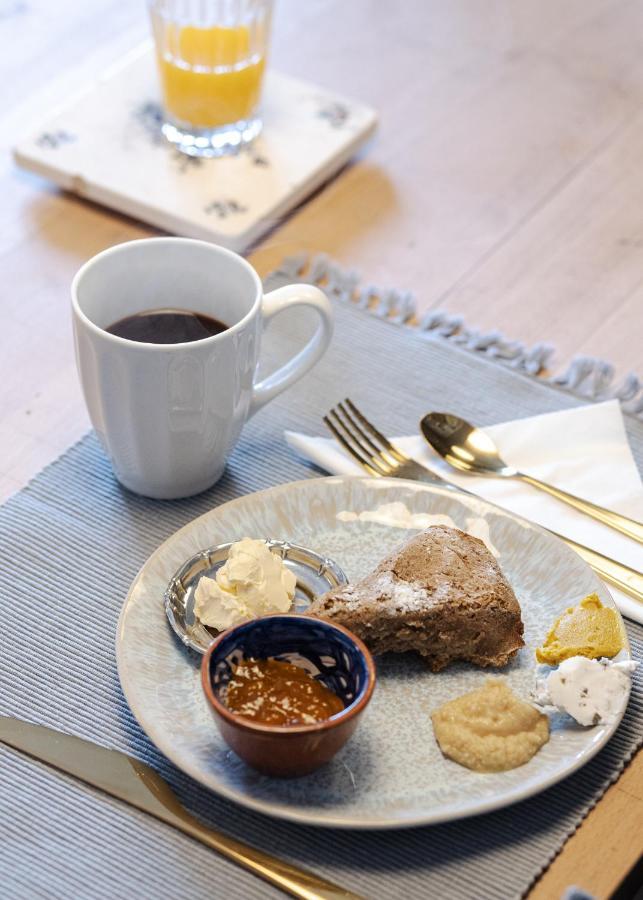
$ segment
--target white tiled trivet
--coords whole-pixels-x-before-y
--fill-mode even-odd
[[[256,143],[236,156],[216,159],[196,159],[180,154],[165,141],[160,132],[161,115],[158,99],[158,83],[152,46],[148,43],[138,48],[58,110],[36,132],[13,148],[17,164],[41,174],[68,190],[170,232],[215,241],[240,252],[349,160],[359,145],[373,133],[376,122],[375,110],[323,90],[317,86],[268,70],[264,92],[264,131]]]

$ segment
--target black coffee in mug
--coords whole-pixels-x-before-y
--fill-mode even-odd
[[[162,308],[145,311],[120,319],[105,329],[109,333],[132,341],[159,344],[172,344],[197,341],[219,334],[227,330],[228,326],[213,317],[188,310]]]

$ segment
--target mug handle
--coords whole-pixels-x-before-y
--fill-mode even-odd
[[[297,381],[313,367],[325,352],[332,338],[334,317],[330,301],[320,289],[311,285],[296,284],[282,287],[265,295],[262,302],[261,313],[265,323],[279,313],[297,306],[309,307],[316,311],[320,319],[320,323],[314,334],[305,346],[286,363],[254,386],[249,412],[250,417],[263,406]]]

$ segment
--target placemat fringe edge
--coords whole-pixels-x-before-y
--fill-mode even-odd
[[[577,396],[598,401],[618,398],[625,413],[643,420],[643,380],[634,372],[629,373],[619,382],[615,379],[615,365],[599,357],[582,355],[574,357],[564,371],[558,374],[543,376],[556,352],[552,343],[539,342],[529,346],[520,341],[509,339],[499,330],[485,332],[468,326],[462,316],[441,310],[429,310],[418,317],[416,300],[411,292],[403,289],[378,287],[371,284],[362,284],[360,275],[356,270],[344,268],[324,253],[313,254],[303,253],[286,257],[264,280],[265,289],[270,290],[295,281],[303,281],[323,288],[325,292],[340,302],[348,303],[394,324],[412,328],[429,337],[445,340],[517,370],[528,376],[536,377]]]

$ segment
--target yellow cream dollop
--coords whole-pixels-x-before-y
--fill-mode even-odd
[[[577,606],[568,608],[554,623],[541,647],[536,649],[536,657],[538,662],[554,666],[574,656],[581,656],[593,659],[615,656],[623,647],[623,638],[621,624],[614,609],[604,607],[596,593],[584,598]]]

